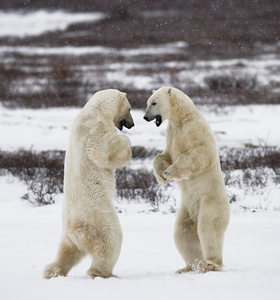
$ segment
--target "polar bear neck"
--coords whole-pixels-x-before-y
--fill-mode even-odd
[[[182,95],[177,95],[171,99],[170,103],[171,109],[169,117],[169,122],[174,123],[182,122],[183,119],[187,119],[190,121],[199,117],[199,113],[191,99],[189,97],[182,93]]]
[[[92,98],[85,106],[83,110],[83,118],[86,119],[90,120],[94,118],[95,120],[113,122],[113,121],[117,114],[118,110],[118,102],[116,106],[117,99],[109,99],[111,100],[105,99],[96,99]]]
[[[111,132],[115,131],[114,116],[114,110],[112,109],[106,109],[106,105],[90,105],[86,104],[86,105],[79,114],[76,118],[75,122],[73,123],[73,127],[76,127],[76,129],[81,131],[82,132],[89,132],[87,131],[97,127],[95,126],[98,124],[102,124],[106,127],[107,131]]]

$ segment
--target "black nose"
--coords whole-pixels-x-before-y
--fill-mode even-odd
[[[149,120],[149,118],[145,116],[142,118],[147,121]]]
[[[134,122],[133,121],[131,122],[124,119],[124,120],[121,121],[122,125],[129,129],[133,127],[134,126]]]
[[[126,122],[126,127],[129,129],[133,127],[134,127],[134,123],[130,123]]]

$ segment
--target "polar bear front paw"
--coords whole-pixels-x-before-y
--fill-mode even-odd
[[[174,168],[170,168],[166,169],[163,173],[163,179],[167,181],[169,181],[173,179],[175,180],[179,180],[181,179],[177,176],[176,175],[177,172],[172,169]]]
[[[118,167],[116,168],[124,167],[131,159],[132,153],[130,141],[128,137],[124,135],[117,135],[113,138],[111,138],[110,143],[110,147],[108,151],[109,153],[108,158],[109,164],[113,167]]]
[[[166,181],[168,180],[166,180],[161,176],[155,173],[156,178],[159,184],[161,184],[165,186],[165,184],[166,186],[168,182]]]
[[[171,173],[166,170],[166,171],[163,172],[163,178],[165,181],[169,181],[169,180],[173,179],[171,175]]]
[[[173,180],[180,181],[184,179],[188,179],[189,178],[189,174],[185,171],[181,169],[176,168],[176,166],[172,165],[166,169],[163,173],[163,178],[168,181],[171,180]]]

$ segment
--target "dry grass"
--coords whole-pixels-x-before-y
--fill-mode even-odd
[[[83,71],[76,65],[79,61],[78,58],[71,60],[57,56],[48,58],[43,64],[40,57],[34,58],[41,67],[33,67],[34,62],[26,57],[20,55],[19,59],[21,63],[28,65],[28,71],[19,69],[16,62],[8,67],[3,63],[0,63],[0,101],[7,107],[17,107],[40,108],[62,106],[83,106],[90,97],[96,92],[102,89],[111,88],[115,88],[124,91],[128,94],[128,98],[133,108],[145,108],[147,100],[151,94],[151,90],[137,89],[136,87],[121,80],[111,80],[107,78],[106,74],[111,71],[107,69],[102,65],[88,71]],[[280,104],[280,96],[279,89],[276,82],[263,86],[259,81],[256,75],[234,72],[209,75],[204,78],[204,84],[195,83],[192,79],[178,75],[182,69],[178,68],[171,68],[162,66],[158,69],[151,68],[150,65],[145,63],[141,69],[139,68],[130,69],[125,72],[127,78],[135,76],[146,76],[152,79],[156,88],[166,84],[175,86],[185,92],[194,100],[195,104],[224,106],[229,105],[272,104]],[[91,62],[92,55],[83,57],[83,63]],[[112,72],[119,72],[115,70]]]
[[[40,152],[21,150],[17,152],[0,151],[0,176],[9,173],[23,181],[28,185],[28,191],[22,198],[38,205],[53,204],[55,195],[63,191],[64,159],[65,153],[62,151],[52,151]],[[229,186],[233,186],[256,193],[263,190],[271,182],[277,185],[280,183],[280,149],[275,147],[260,146],[256,147],[250,146],[243,148],[233,148],[235,149],[222,148],[220,156],[221,166],[225,176],[225,183]],[[126,168],[117,170],[116,177],[117,194],[120,200],[135,201],[144,201],[150,204],[155,212],[161,204],[168,202],[170,196],[168,191],[169,187],[162,187],[157,183],[152,171],[144,168],[136,169]],[[132,147],[133,159],[143,159],[147,158],[151,159],[159,152],[154,149],[146,149],[143,147]],[[239,174],[234,173],[237,169]]]
[[[249,168],[254,169],[261,167],[267,167],[273,169],[276,173],[280,172],[280,149],[276,147],[262,146],[255,146],[249,145],[244,148],[224,148],[220,150],[220,155],[221,167],[223,171],[240,170],[244,170]]]

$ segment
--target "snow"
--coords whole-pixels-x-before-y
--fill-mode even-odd
[[[33,56],[34,55],[43,55],[41,56],[50,55],[76,55],[99,54],[107,54],[112,53],[113,49],[109,47],[96,46],[92,47],[86,47],[88,46],[82,47],[69,46],[57,47],[38,47],[20,46],[16,47],[8,46],[0,46],[0,52],[5,53],[5,52],[10,53],[16,53]]]
[[[178,275],[173,272],[185,265],[174,245],[173,231],[176,214],[167,213],[162,209],[157,213],[149,213],[148,204],[116,202],[124,236],[123,247],[114,272],[122,279],[91,279],[85,274],[90,265],[90,258],[86,259],[71,271],[67,277],[48,280],[42,278],[43,267],[54,259],[62,229],[62,195],[58,195],[55,204],[42,207],[35,207],[19,198],[26,192],[26,184],[11,176],[0,176],[0,267],[0,282],[1,300],[49,299],[140,299],[227,299],[279,299],[280,291],[280,242],[279,238],[280,228],[279,208],[280,191],[279,187],[271,185],[258,194],[252,194],[229,187],[229,193],[235,193],[240,197],[239,202],[231,204],[232,214],[224,245],[224,271],[220,273],[211,272],[206,274],[191,273]],[[20,109],[11,110],[0,106],[0,149],[10,151],[21,148],[39,150],[65,150],[68,143],[70,125],[80,108],[56,108],[36,110]],[[251,105],[245,107],[239,106],[210,111],[206,106],[199,107],[214,131],[218,147],[242,147],[246,144],[260,144],[280,146],[279,132],[280,124],[280,105]],[[71,24],[86,21],[97,21],[107,16],[101,13],[81,14],[39,11],[25,14],[9,12],[0,12],[0,36],[27,36],[38,35],[49,31],[64,30]],[[203,79],[210,69],[214,72],[227,71],[241,63],[264,84],[269,80],[279,81],[279,75],[273,71],[273,67],[279,67],[279,57],[269,56],[258,59],[214,60],[195,62],[197,70],[193,68],[193,62],[180,63],[168,62],[165,66],[186,69],[178,73],[183,78],[191,78],[199,83],[203,83]],[[130,56],[145,55],[161,55],[165,53],[182,53],[189,45],[181,41],[164,45],[149,46],[138,49],[116,49],[108,47],[0,47],[1,58],[7,52],[11,61],[13,53],[22,53],[26,55],[65,55],[106,54]],[[143,120],[144,110],[131,110],[136,125],[130,130],[124,130],[131,140],[133,146],[141,146],[163,150],[165,146],[164,132],[168,122],[163,123],[160,128]],[[130,85],[134,82],[138,88],[152,86],[151,78],[138,75],[131,79],[123,72],[135,68],[141,70],[142,64],[122,62],[109,64],[104,67],[113,71],[107,75],[113,80],[121,78]],[[140,164],[151,169],[151,160],[140,161],[132,161],[130,167],[134,168]],[[242,211],[241,206],[256,209],[256,213]],[[178,203],[179,191],[176,187],[172,192]],[[154,13],[144,12],[147,17],[154,17]],[[123,71],[113,73],[115,69]],[[156,70],[158,64],[153,64]]]
[[[68,141],[70,126],[74,118],[80,110],[79,108],[65,108],[33,109],[18,109],[12,110],[0,107],[0,149],[7,150],[15,150],[19,148],[42,150],[66,150]],[[199,109],[209,122],[215,134],[218,147],[242,147],[246,144],[251,144],[258,145],[262,143],[275,146],[280,146],[279,132],[280,124],[280,105],[253,105],[249,106],[237,106],[225,108],[217,113],[203,107]],[[165,146],[165,139],[164,132],[168,122],[164,122],[158,129],[153,123],[149,123],[143,120],[144,110],[132,110],[132,114],[136,125],[130,130],[124,129],[124,133],[128,135],[131,139],[133,146],[142,146],[163,150]]]
[[[40,47],[18,46],[15,47],[11,46],[0,46],[0,52],[5,53],[3,52],[12,53],[17,53],[27,55],[40,55],[44,56],[47,55],[64,55],[62,54],[71,55],[78,55],[99,54],[103,54],[122,55],[126,57],[130,57],[144,55],[154,55],[171,54],[183,52],[184,47],[189,46],[183,42],[175,42],[177,43],[172,43],[160,45],[154,45],[146,46],[142,48],[132,49],[119,49],[110,47],[98,46],[73,46],[51,47]]]
[[[240,202],[231,204],[232,212],[230,224],[226,234],[224,250],[224,271],[220,273],[197,274],[193,273],[178,275],[173,272],[182,267],[184,264],[173,243],[173,230],[176,214],[158,212],[149,214],[147,204],[114,202],[122,213],[118,213],[124,234],[124,241],[120,257],[114,271],[122,279],[91,279],[85,274],[90,265],[90,259],[86,258],[83,262],[73,269],[66,278],[42,279],[43,267],[54,259],[61,233],[62,195],[57,196],[55,204],[43,207],[33,207],[27,202],[19,199],[27,191],[24,184],[10,176],[0,176],[0,246],[1,250],[0,265],[0,291],[3,299],[17,300],[20,294],[21,299],[90,299],[94,298],[99,299],[183,299],[190,297],[197,299],[213,298],[218,299],[278,299],[280,291],[280,241],[278,237],[280,232],[279,204],[280,190],[273,187],[268,200],[268,208],[260,195],[259,206],[256,213],[241,213]],[[22,148],[40,150],[66,149],[70,124],[80,109],[76,108],[55,108],[38,110],[24,109],[11,110],[0,107],[0,149],[11,150]],[[271,145],[279,145],[278,135],[280,106],[253,106],[246,107],[231,107],[217,114],[201,106],[201,111],[209,121],[216,135],[219,147],[224,145],[241,146],[246,142],[257,144],[261,138]],[[143,120],[144,110],[132,110],[136,127],[123,131],[130,137],[133,146],[140,145],[150,148],[163,149],[165,142],[164,132],[166,121],[160,128]],[[257,195],[243,195],[242,206],[258,205]],[[179,191],[177,187],[173,192],[178,204]],[[146,167],[151,167],[151,160],[141,162]],[[132,161],[131,167],[139,163]]]
[[[28,36],[39,35],[46,32],[51,31],[64,30],[71,24],[88,21],[95,21],[103,19],[105,16],[105,14],[99,12],[93,13],[70,13],[59,11],[47,12],[43,10],[22,14],[11,12],[6,12],[0,11],[0,37],[7,36]]]
[[[1,203],[0,216],[1,253],[0,262],[0,286],[2,299],[17,300],[20,294],[20,299],[80,299],[185,299],[189,296],[193,299],[260,299],[278,299],[280,291],[280,263],[279,259],[280,245],[279,235],[280,229],[279,212],[270,212],[233,214],[226,234],[224,250],[224,271],[220,273],[213,272],[205,274],[190,273],[179,275],[173,273],[185,265],[173,244],[173,230],[175,219],[175,214],[167,214],[155,213],[149,214],[128,212],[119,216],[124,236],[124,240],[120,257],[114,272],[122,279],[91,279],[85,274],[90,265],[90,259],[86,258],[81,264],[71,270],[67,277],[48,280],[42,278],[42,271],[45,265],[51,262],[54,258],[61,233],[61,219],[62,201],[60,197],[55,205],[34,208],[27,203],[17,199]]]
[[[237,147],[243,146],[246,144],[280,146],[279,132],[280,124],[279,114],[280,114],[280,105],[250,105],[248,106],[236,106],[224,108],[224,110],[217,113],[213,112],[208,113],[202,109],[203,114],[209,122],[213,130],[216,134],[217,142],[218,146]]]

